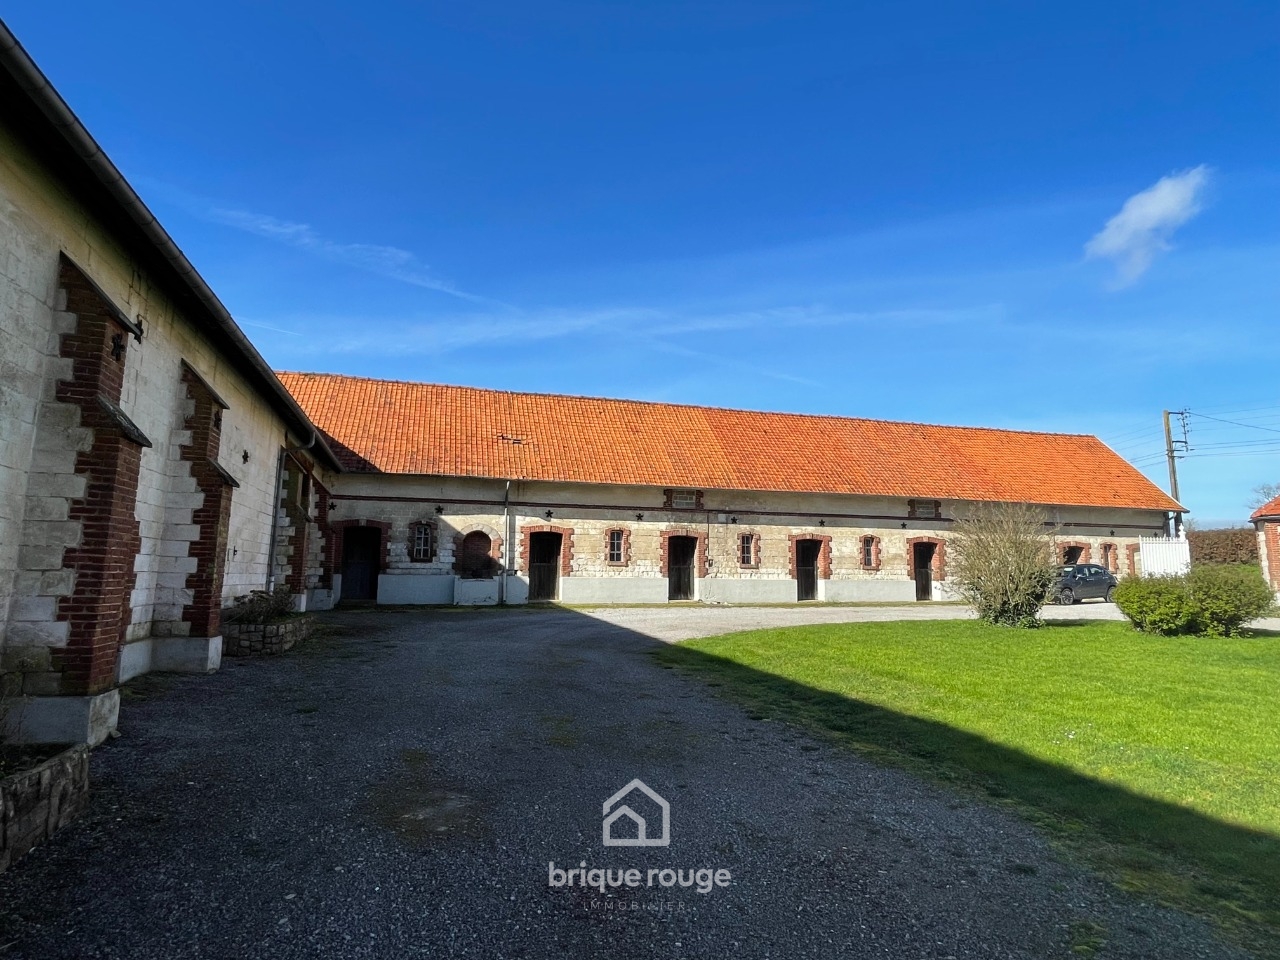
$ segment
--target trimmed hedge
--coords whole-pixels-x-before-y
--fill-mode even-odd
[[[1139,631],[1165,636],[1189,634],[1217,637],[1238,635],[1241,626],[1272,611],[1273,593],[1256,568],[1238,565],[1207,564],[1194,567],[1186,576],[1128,577],[1115,588],[1114,601]]]
[[[1187,533],[1192,565],[1212,563],[1258,563],[1257,533],[1251,528],[1234,528],[1232,529],[1192,530]]]

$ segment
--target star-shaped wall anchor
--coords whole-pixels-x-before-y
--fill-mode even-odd
[[[126,349],[124,337],[120,332],[113,335],[111,342],[111,355],[117,362],[123,359]]]

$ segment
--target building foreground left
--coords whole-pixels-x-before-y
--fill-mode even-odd
[[[119,683],[152,669],[204,672],[218,668],[221,652],[219,615],[225,599],[287,579],[296,523],[280,494],[313,464],[337,466],[323,441],[227,312],[5,27],[0,25],[0,401],[0,694],[6,705],[6,736],[24,742],[100,742],[116,725]]]

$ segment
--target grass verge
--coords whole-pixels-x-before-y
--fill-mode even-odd
[[[985,794],[1048,829],[1056,842],[1125,888],[1217,921],[1230,938],[1263,956],[1280,957],[1280,697],[1280,643],[1270,637],[1217,640],[1147,637],[1117,622],[1059,622],[1034,631],[1018,631],[960,620],[825,625],[748,632],[690,641],[656,651],[659,661],[710,679],[758,715],[799,723],[838,740],[875,760],[906,767],[949,785]]]

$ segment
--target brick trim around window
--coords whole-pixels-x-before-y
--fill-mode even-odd
[[[1140,544],[1135,543],[1127,545],[1125,550],[1126,556],[1127,571],[1130,576],[1135,576],[1138,572],[1138,558],[1140,550]]]
[[[603,533],[604,561],[607,567],[620,568],[629,566],[631,559],[631,532],[629,528],[620,526],[610,528]],[[615,533],[622,533],[622,558],[619,562],[610,559],[610,546],[611,536]]]
[[[735,547],[737,564],[740,569],[759,569],[761,564],[761,541],[760,534],[754,531],[740,531],[738,536],[735,540]],[[750,555],[753,560],[749,563],[742,563],[742,537],[751,537]]]
[[[919,543],[931,543],[935,545],[936,549],[930,566],[933,572],[933,579],[938,582],[946,581],[946,542],[942,539],[930,537],[917,537],[906,540],[907,579],[914,579],[915,575],[914,546]]]
[[[943,519],[941,505],[941,501],[925,499],[908,499],[908,519],[934,519],[939,520]],[[925,514],[921,512],[922,508],[926,508]]]
[[[815,540],[821,542],[818,560],[818,568],[817,573],[819,579],[831,579],[832,572],[831,559],[831,536],[811,533],[801,533],[789,535],[789,564],[790,576],[793,580],[798,578],[797,559],[797,542],[803,540]]]
[[[1102,559],[1102,565],[1110,572],[1114,574],[1119,572],[1119,550],[1117,544],[1110,542],[1105,542],[1100,545],[1100,552]]]
[[[858,554],[859,566],[861,570],[877,571],[881,569],[881,539],[877,536],[868,534],[859,538],[858,545]],[[870,565],[865,562],[866,546],[867,541],[871,541],[871,557],[872,561]]]
[[[697,541],[696,552],[697,574],[698,578],[706,578],[708,569],[707,556],[707,541],[704,533],[688,528],[677,528],[662,531],[660,535],[660,574],[664,577],[669,576],[669,541],[671,537],[682,536],[692,537]]]
[[[1075,562],[1080,563],[1088,563],[1092,562],[1092,549],[1090,544],[1086,541],[1070,540],[1072,541],[1060,540],[1057,543],[1059,560],[1063,563],[1067,562],[1065,558],[1067,548],[1077,547],[1081,548],[1081,553],[1080,558]]]
[[[541,532],[558,533],[562,536],[560,555],[560,574],[564,577],[570,576],[572,571],[572,563],[574,556],[574,528],[545,524],[525,526],[521,528],[520,553],[520,563],[522,569],[528,570],[532,534]]]

